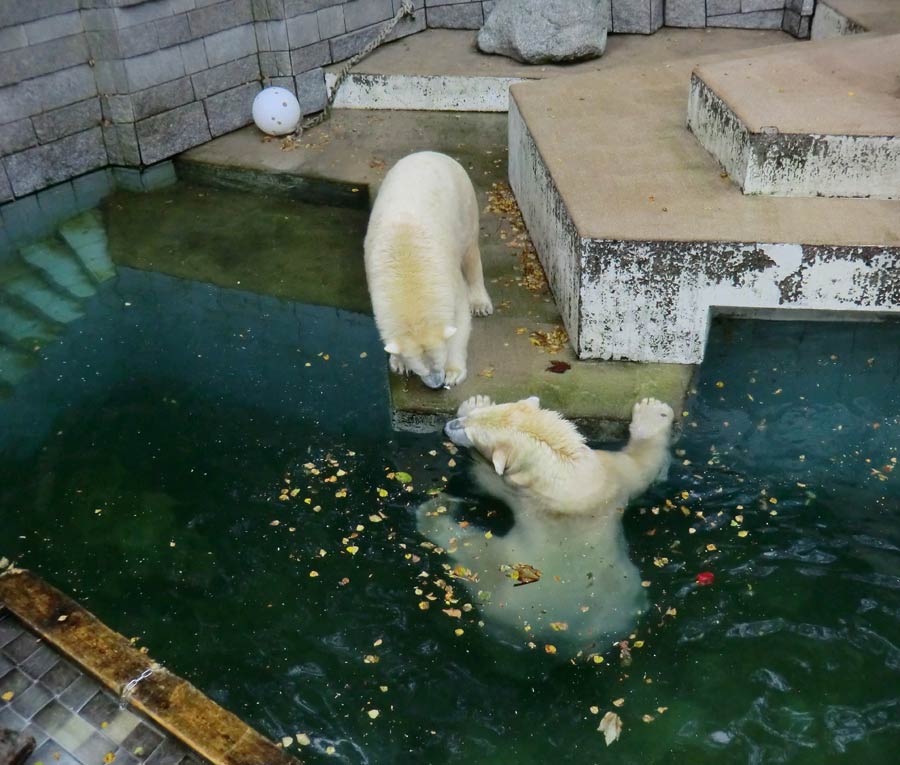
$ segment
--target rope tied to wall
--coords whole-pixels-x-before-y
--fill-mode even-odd
[[[349,75],[354,66],[380,46],[388,37],[405,16],[413,16],[415,11],[412,0],[402,0],[401,5],[391,19],[383,25],[379,32],[366,46],[345,62],[338,74],[328,96],[324,109],[316,115],[306,120],[302,120],[294,132],[287,137],[288,142],[299,139],[304,132],[325,122],[330,116],[333,104],[342,84]]]

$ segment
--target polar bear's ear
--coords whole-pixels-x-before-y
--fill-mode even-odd
[[[443,330],[443,339],[449,339],[457,333],[457,328],[450,325],[446,325]]]
[[[389,342],[384,346],[384,350],[391,355],[395,355],[399,353],[399,345],[395,342]]]
[[[540,409],[540,402],[539,397],[535,396],[531,396],[524,400],[525,404],[529,406],[534,409]]]
[[[494,468],[497,474],[501,476],[504,474],[509,456],[509,454],[507,450],[501,447],[494,450],[492,454],[492,460]]]

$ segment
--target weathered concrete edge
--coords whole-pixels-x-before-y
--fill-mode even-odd
[[[514,87],[511,92],[508,119],[508,168],[510,184],[546,275],[571,342],[578,356],[582,358],[581,335],[581,238],[543,158],[517,106]]]
[[[822,0],[818,1],[816,5],[810,32],[810,40],[830,39],[852,34],[858,34],[868,31],[863,25],[839,12]]]
[[[115,632],[74,601],[29,571],[12,567],[0,574],[0,601],[23,622],[49,644],[115,693],[120,694],[127,683],[149,668],[154,672],[136,686],[128,702],[213,765],[296,765],[297,761],[231,713],[219,706],[186,681],[158,665],[131,645],[125,637]]]
[[[766,315],[771,319],[774,312],[801,311],[797,318],[895,320],[900,318],[900,247],[876,246],[851,247],[777,243],[584,240],[582,293],[583,297],[581,358],[696,364],[703,362],[711,314]]]
[[[392,428],[397,431],[426,434],[442,432],[444,426],[448,420],[452,418],[452,413],[426,412],[396,409],[392,406]],[[619,441],[627,438],[629,424],[628,420],[600,418],[569,418],[589,440],[602,443]],[[678,437],[673,429],[673,438]],[[676,421],[676,427],[680,426],[680,422]]]
[[[884,135],[836,135],[753,132],[741,117],[738,110],[704,81],[702,71],[696,69],[692,74],[688,107],[687,125],[701,144],[724,168],[745,194],[758,194],[775,196],[898,199],[900,195],[900,137]]]
[[[526,78],[434,75],[376,74],[362,73],[351,73],[341,86],[334,104],[335,108],[401,110],[422,111],[507,112],[509,103],[509,86]],[[336,74],[328,72],[326,76],[326,86],[330,94],[337,79]]]

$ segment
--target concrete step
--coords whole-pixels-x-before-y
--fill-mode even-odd
[[[520,81],[542,80],[639,64],[648,60],[692,59],[707,52],[742,48],[752,41],[757,45],[792,41],[782,32],[721,29],[710,35],[705,30],[662,29],[649,37],[638,35],[613,35],[608,38],[607,50],[601,58],[577,63],[563,64],[527,65],[503,56],[481,54],[474,45],[474,33],[466,30],[430,29],[382,46],[355,66],[337,94],[335,107],[351,109],[502,112],[508,111],[510,85]],[[343,63],[326,68],[326,83],[331,90]]]
[[[27,376],[37,362],[34,357],[21,351],[4,345],[0,345],[0,388],[4,385],[12,387],[18,384],[23,378]]]
[[[880,36],[865,35],[749,53],[736,59],[699,65],[692,75],[687,125],[746,194],[765,194],[778,196],[900,198],[900,101],[897,97],[896,73],[900,70],[900,34]]]
[[[24,310],[33,312],[42,319],[63,324],[69,323],[83,315],[79,302],[50,286],[41,278],[26,268],[17,269],[13,265],[4,268],[0,276],[0,301],[19,307]]]
[[[549,280],[566,327],[580,357],[697,364],[702,361],[712,311],[784,317],[790,309],[797,318],[880,317],[900,314],[900,201],[827,198],[798,198],[744,195],[684,126],[685,94],[694,67],[691,61],[676,61],[513,85],[509,119],[510,181]],[[733,50],[700,63],[702,67],[737,56]],[[812,43],[796,43],[783,49],[785,55]]]
[[[26,349],[31,349],[36,345],[43,345],[53,341],[57,336],[58,325],[52,324],[45,319],[26,309],[0,302],[0,339],[10,344]]]
[[[49,238],[23,248],[20,252],[24,260],[30,265],[39,270],[47,281],[76,299],[85,299],[96,293],[95,288],[74,251],[64,242],[55,238]]]
[[[101,214],[96,210],[90,210],[63,223],[59,229],[59,234],[74,251],[86,270],[97,284],[107,281],[115,276],[115,267],[109,255],[107,237]]]
[[[845,35],[869,32],[876,34],[887,34],[900,31],[900,4],[893,0],[817,0],[811,31],[811,39],[816,40],[833,38]]]

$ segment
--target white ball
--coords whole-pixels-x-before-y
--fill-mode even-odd
[[[283,135],[294,132],[302,116],[300,105],[294,94],[282,87],[268,87],[259,92],[254,99],[252,107],[252,115],[254,122],[259,129],[270,135]]]

